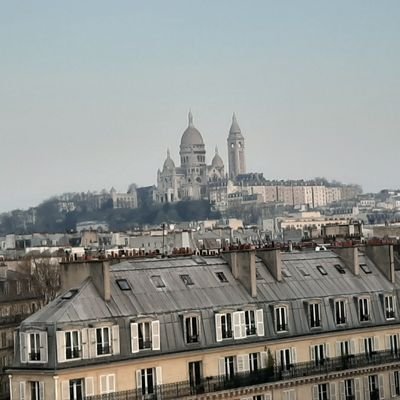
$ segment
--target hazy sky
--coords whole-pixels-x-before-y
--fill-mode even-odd
[[[309,178],[318,176],[359,183],[368,191],[389,187],[399,187],[400,121],[400,1],[337,0],[293,1],[242,0],[162,1],[13,1],[0,2],[0,164],[1,172],[0,211],[35,205],[49,196],[69,191],[98,190],[115,186],[117,190],[126,191],[130,183],[149,185],[155,183],[157,168],[162,167],[168,146],[177,165],[180,137],[187,124],[187,111],[192,108],[195,125],[202,133],[207,149],[207,162],[211,160],[216,144],[226,161],[226,139],[234,110],[246,139],[248,171],[263,171],[266,178]]]

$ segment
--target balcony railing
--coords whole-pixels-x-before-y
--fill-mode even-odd
[[[317,364],[314,362],[299,363],[284,367],[277,366],[246,373],[235,374],[233,377],[217,376],[203,378],[197,385],[191,385],[189,381],[180,382],[169,384],[165,384],[154,387],[152,396],[152,400],[171,400],[199,394],[211,393],[226,390],[231,390],[256,385],[277,382],[301,377],[325,374],[359,368],[375,366],[379,366],[390,363],[400,362],[400,355],[391,353],[390,351],[384,351],[373,354],[368,357],[364,354],[350,355],[350,356],[325,359],[323,364]],[[142,394],[141,389],[101,395],[85,397],[85,400],[145,400],[148,395]]]

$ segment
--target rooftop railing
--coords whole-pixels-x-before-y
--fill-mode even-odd
[[[206,377],[202,379],[196,384],[192,384],[188,381],[160,385],[152,387],[106,394],[107,395],[87,396],[84,400],[170,400],[227,390],[231,390],[256,385],[272,383],[296,378],[313,376],[326,374],[348,370],[400,362],[400,352],[383,351],[367,355],[363,354],[351,355],[340,357],[321,360],[318,363],[314,362],[308,362],[286,365],[288,366],[277,366],[244,373],[237,373],[232,376],[226,377],[226,375]]]

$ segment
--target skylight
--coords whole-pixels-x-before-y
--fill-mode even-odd
[[[298,268],[298,269],[301,273],[303,276],[310,276],[310,273],[305,268],[301,267]]]
[[[219,280],[221,283],[225,283],[229,281],[228,280],[225,275],[224,272],[220,271],[222,272],[216,272],[216,275]]]
[[[160,275],[154,275],[150,277],[154,285],[158,288],[164,288],[166,286]]]
[[[345,274],[346,272],[344,268],[339,264],[336,264],[334,265],[337,271],[341,274]]]
[[[317,267],[316,267],[321,274],[322,275],[328,275],[327,271],[325,269],[322,265],[317,265]]]
[[[194,283],[191,278],[190,275],[186,274],[181,274],[180,277],[183,282],[186,286],[194,285]]]
[[[292,275],[289,270],[285,269],[287,268],[282,268],[282,270],[281,271],[283,276],[286,277],[292,277]]]
[[[116,282],[120,289],[124,291],[131,290],[131,288],[127,280],[125,279],[117,279]]]
[[[62,296],[61,298],[65,300],[68,300],[74,297],[78,292],[78,290],[76,289],[72,289],[70,290],[63,295]]]
[[[360,264],[360,268],[363,270],[365,274],[371,274],[372,272],[369,267],[365,264]]]

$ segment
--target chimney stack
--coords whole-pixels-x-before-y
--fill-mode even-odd
[[[358,247],[354,246],[350,246],[352,247],[340,247],[332,248],[332,251],[336,253],[343,261],[345,264],[352,272],[355,276],[358,276],[360,267],[359,266],[359,260]]]
[[[376,266],[382,273],[391,283],[395,283],[394,253],[393,245],[372,245],[368,244],[365,248],[366,255]]]
[[[264,263],[276,281],[282,281],[282,265],[281,254],[280,249],[272,248],[267,248],[265,249],[261,249],[257,250],[257,255]]]

